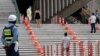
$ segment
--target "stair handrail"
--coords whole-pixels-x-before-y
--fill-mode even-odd
[[[15,7],[16,14],[18,19],[17,22],[20,23],[20,13],[18,7],[16,0],[11,0],[13,4]]]

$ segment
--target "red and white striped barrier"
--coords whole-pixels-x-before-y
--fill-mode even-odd
[[[94,56],[94,54],[96,54],[97,56],[100,56],[100,41],[96,42],[96,44],[99,44],[97,45],[98,48],[97,48],[98,50],[95,49],[98,53],[94,53],[95,51],[93,51],[94,50],[94,47],[96,47],[96,46],[93,46],[93,43],[94,41],[87,41],[87,43],[85,43],[86,41],[80,41],[80,46],[79,45],[78,46],[76,42],[70,43],[70,45],[69,48],[67,48],[66,50],[62,47],[63,45],[62,44],[56,44],[56,45],[43,45],[43,50],[44,50],[44,56],[72,56],[73,55],[73,56],[85,56],[86,55],[86,56]],[[85,54],[83,47],[84,47],[84,45],[88,48],[86,50],[87,50]],[[81,48],[80,48],[81,47]]]

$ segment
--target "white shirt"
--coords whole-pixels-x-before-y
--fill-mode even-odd
[[[31,13],[32,15],[31,8],[30,6],[27,10],[27,15],[30,21],[32,20],[32,16]]]
[[[95,15],[91,15],[89,19],[90,23],[95,23],[96,21],[96,16]]]
[[[64,37],[63,42],[64,48],[65,48],[69,47],[70,39],[69,37]]]

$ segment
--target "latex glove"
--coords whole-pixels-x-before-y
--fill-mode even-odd
[[[19,45],[17,41],[16,41],[14,49],[16,53],[18,50]]]

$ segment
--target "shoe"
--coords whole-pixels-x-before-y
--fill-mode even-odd
[[[94,33],[92,31],[89,33]]]

